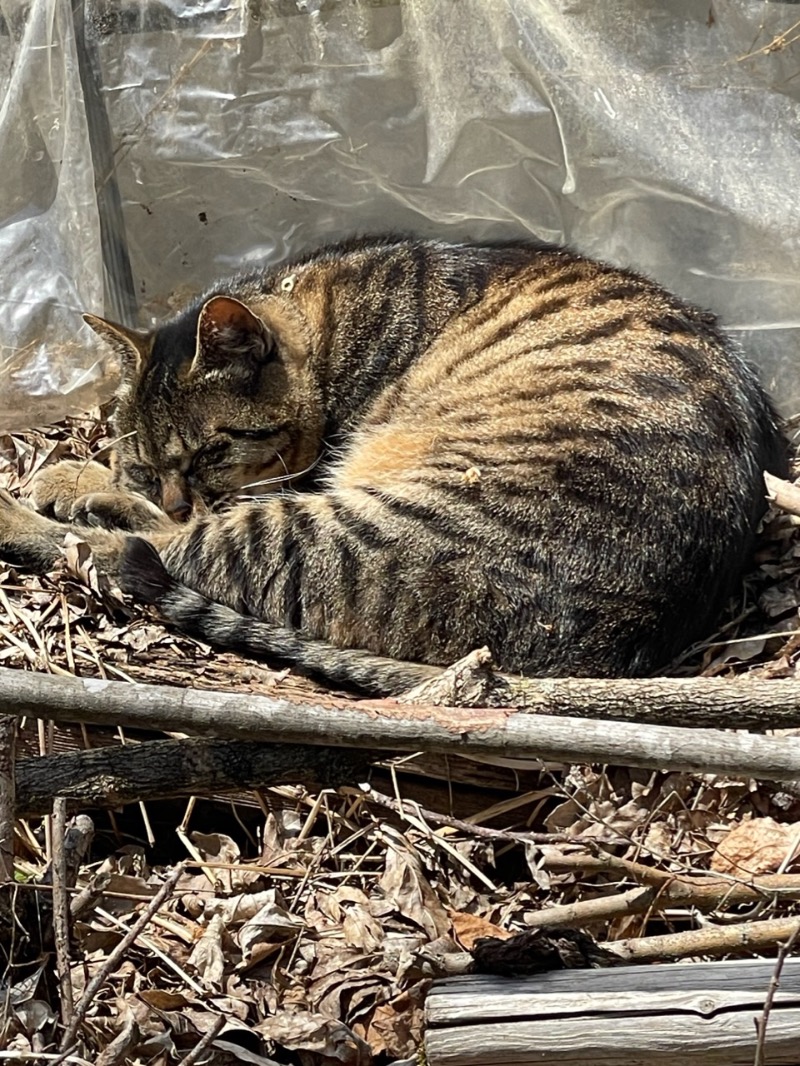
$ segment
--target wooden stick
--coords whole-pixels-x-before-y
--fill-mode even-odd
[[[85,987],[83,995],[76,1007],[70,1026],[64,1032],[60,1046],[61,1054],[66,1054],[74,1045],[83,1018],[105,982],[114,971],[128,949],[136,940],[158,910],[170,896],[185,867],[184,863],[179,863],[171,871],[156,894],[144,909],[126,934],[107,956],[102,965]]]
[[[764,478],[767,489],[768,498],[780,509],[794,515],[800,515],[800,487],[787,480],[781,479],[765,471]]]
[[[131,1013],[121,1030],[113,1040],[105,1046],[96,1059],[95,1066],[121,1066],[135,1060],[134,1053],[141,1039],[141,1035],[138,1024]]]
[[[180,1062],[180,1066],[192,1066],[201,1058],[203,1053],[219,1035],[224,1027],[226,1020],[225,1016],[220,1016],[216,1020],[212,1027],[204,1034],[198,1042],[184,1057]]]
[[[765,1066],[766,1033],[769,1018],[780,982],[780,978],[787,958],[791,952],[800,933],[800,923],[798,923],[787,941],[780,946],[774,969],[766,996],[762,1013],[756,1024],[757,1038],[757,1045],[754,1066]]]
[[[0,958],[6,968],[14,962],[11,946],[15,941],[13,934],[15,924],[21,920],[15,912],[14,841],[15,811],[15,766],[17,722],[13,716],[0,715]]]
[[[55,944],[58,976],[61,998],[60,1006],[63,1028],[68,1029],[72,1023],[74,1004],[70,964],[70,934],[68,888],[67,861],[65,846],[65,841],[67,830],[67,809],[66,800],[61,796],[56,795],[53,801],[52,836],[53,931]]]
[[[778,682],[783,691],[776,687],[776,680],[754,682],[746,679],[700,678],[581,679],[569,678],[544,679],[513,676],[497,672],[487,647],[474,651],[433,679],[429,679],[398,698],[401,703],[470,708],[512,708],[550,716],[564,716],[678,726],[752,729],[758,732],[773,728],[786,728],[800,725],[800,700],[791,691],[793,680]]]
[[[0,885],[3,891],[14,884],[14,830],[15,808],[15,758],[17,722],[13,716],[0,715]],[[0,917],[0,928],[3,923]]]
[[[751,953],[772,948],[778,943],[791,937],[800,924],[800,918],[794,917],[741,923],[733,925],[717,926],[706,925],[701,928],[665,935],[604,942],[601,946],[616,953],[626,961],[643,963],[672,958],[680,958],[704,955],[717,956],[732,953]]]
[[[546,868],[555,870],[574,869],[589,873],[613,873],[637,883],[659,889],[658,901],[661,906],[693,907],[704,913],[724,908],[753,905],[779,899],[784,901],[800,899],[800,875],[782,874],[770,874],[747,876],[724,876],[714,871],[698,870],[682,873],[674,873],[647,866],[613,855],[560,854],[549,850],[542,863]]]
[[[587,924],[594,922],[607,922],[619,917],[645,913],[652,908],[660,909],[661,899],[658,890],[654,886],[635,887],[624,892],[615,891],[608,895],[580,900],[572,903],[556,904],[525,915],[525,929],[543,928],[547,929],[565,926],[584,929]]]
[[[323,694],[301,701],[231,692],[188,689],[161,685],[127,685],[123,682],[56,676],[0,667],[0,713],[41,717],[50,709],[76,710],[86,702],[87,714],[73,714],[71,721],[101,721],[88,715],[88,702],[108,716],[104,720],[116,726],[129,710],[143,726],[159,728],[158,707],[162,692],[167,697],[166,711],[176,723],[190,720],[213,702],[220,707],[220,718],[251,703],[259,709],[307,709],[316,716],[337,709],[360,709],[365,717],[393,716],[420,719],[435,711],[446,721],[452,717],[440,709],[458,707],[477,712],[482,710],[523,711],[549,717],[572,717],[690,727],[747,729],[759,732],[781,728],[800,728],[800,688],[794,679],[761,680],[714,678],[554,679],[514,678],[494,674],[490,683],[472,691],[468,699],[448,685],[444,692],[455,698],[422,700],[414,696],[423,686],[399,700],[342,699]],[[254,740],[244,719],[226,734]],[[140,696],[113,695],[122,688],[145,693]],[[419,711],[403,705],[408,703],[421,707]],[[181,709],[186,708],[187,718],[181,719]],[[479,720],[474,714],[467,717],[474,723]],[[58,720],[71,720],[62,712]],[[300,742],[315,742],[302,736]],[[24,708],[15,704],[24,699]],[[480,695],[484,702],[473,702]]]
[[[29,817],[47,812],[55,794],[64,797],[70,809],[88,806],[106,808],[128,803],[189,794],[201,795],[227,790],[265,787],[280,784],[305,784],[311,791],[365,779],[370,769],[370,752],[352,752],[295,745],[275,745],[194,737],[181,740],[155,740],[133,745],[103,747],[80,752],[20,760],[16,766],[17,817]]]
[[[213,692],[29,673],[2,668],[0,672],[0,714],[29,715],[57,720],[133,726],[257,741],[414,751],[457,752],[524,760],[615,764],[669,770],[738,775],[789,782],[800,778],[800,740],[788,737],[775,738],[713,730],[551,717],[506,708],[460,709],[400,704],[394,701],[294,701],[246,694]],[[642,690],[636,699],[671,705],[674,713],[682,706],[685,719],[706,700],[716,704],[723,719],[734,723],[741,712],[752,718],[762,705],[766,723],[777,706],[800,712],[800,687],[794,681],[740,682],[700,678],[701,684],[677,680],[537,682],[552,690],[555,685],[584,695],[583,706],[590,692],[607,693],[606,706]]]

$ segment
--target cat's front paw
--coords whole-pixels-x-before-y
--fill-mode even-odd
[[[81,497],[74,502],[67,516],[70,522],[97,528],[114,529],[136,532],[172,528],[172,522],[162,510],[142,497],[116,490],[94,492]]]
[[[39,512],[62,521],[72,521],[77,502],[91,494],[111,492],[112,488],[112,472],[100,463],[91,461],[65,460],[43,468],[33,479],[30,496],[34,507]]]
[[[28,508],[12,497],[8,492],[0,490],[0,558],[20,567],[38,572],[45,572],[53,567],[60,555],[65,533],[63,527]]]

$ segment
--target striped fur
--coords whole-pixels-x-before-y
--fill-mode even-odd
[[[486,643],[504,669],[535,675],[638,675],[654,671],[710,628],[741,575],[764,504],[762,470],[785,471],[785,448],[772,410],[747,364],[710,315],[687,305],[643,277],[557,249],[524,243],[465,245],[381,238],[334,246],[287,265],[227,281],[148,338],[94,319],[92,324],[122,353],[127,375],[117,418],[119,486],[140,491],[169,510],[178,501],[192,506],[191,519],[166,531],[146,532],[177,583],[148,594],[146,559],[129,549],[124,570],[127,586],[160,603],[167,616],[212,642],[282,658],[345,682],[365,684],[356,649],[369,660],[375,691],[391,691],[431,671],[413,672],[412,663],[445,664]],[[233,496],[282,488],[255,502],[231,503]],[[403,661],[400,671],[380,658]]]

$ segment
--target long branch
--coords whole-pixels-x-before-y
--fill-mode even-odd
[[[783,781],[800,779],[800,739],[785,737],[776,738],[714,730],[553,717],[505,708],[458,709],[383,701],[308,700],[300,702],[246,694],[214,692],[45,675],[0,668],[0,714],[29,715],[63,721],[136,726],[245,740],[408,751],[452,752],[526,760],[601,763],[680,771],[731,774]],[[638,684],[654,700],[683,709],[683,721],[690,720],[690,711],[709,700],[716,703],[722,720],[735,726],[739,711],[754,718],[760,700],[765,701],[764,725],[778,704],[800,710],[800,688],[794,681],[755,683],[702,679],[702,683],[674,680],[649,681],[539,682],[552,688],[560,683],[565,691],[612,693],[612,703],[636,692]]]
[[[794,934],[800,924],[800,917],[791,917],[749,922],[732,925],[718,926],[705,925],[701,928],[663,935],[605,942],[601,946],[615,952],[627,962],[651,962],[672,958],[683,958],[703,955],[716,956],[731,954],[745,954],[771,949],[782,940],[786,940]]]
[[[64,797],[71,810],[89,806],[105,808],[179,795],[201,795],[233,789],[249,789],[290,783],[301,784],[313,790],[361,780],[368,774],[371,753],[295,745],[279,745],[194,737],[178,740],[155,740],[142,743],[105,747],[72,753],[19,760],[16,771],[16,816],[29,817],[46,813],[56,795]]]

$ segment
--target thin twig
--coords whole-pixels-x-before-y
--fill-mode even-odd
[[[224,1016],[219,1016],[210,1030],[204,1034],[200,1040],[187,1054],[180,1062],[180,1066],[192,1066],[200,1057],[205,1050],[216,1038],[220,1033],[224,1026],[226,1020]]]
[[[148,937],[140,935],[140,946],[146,950],[151,952],[161,959],[167,967],[173,970],[182,981],[198,995],[202,996],[205,991],[202,985],[191,977],[171,956]],[[105,919],[109,924],[121,929],[125,929],[125,924],[118,918],[101,907],[96,907],[96,914]]]
[[[159,890],[121,941],[108,955],[103,965],[87,985],[80,1001],[77,1006],[71,1023],[65,1033],[60,1045],[61,1049],[71,1048],[75,1042],[78,1030],[86,1013],[106,980],[115,969],[126,952],[132,945],[162,904],[168,899],[178,880],[184,871],[184,863],[179,863],[170,873]]]
[[[789,35],[800,27],[800,19],[781,33],[775,35],[772,40],[765,45],[746,54],[737,57],[737,61],[741,62],[760,55],[767,55],[777,51],[781,51],[800,37],[800,34],[790,38]]]
[[[769,1017],[775,996],[778,990],[781,975],[785,962],[800,934],[800,923],[785,943],[780,946],[776,959],[775,965],[766,996],[762,1013],[756,1023],[757,1041],[754,1066],[764,1066],[765,1062],[766,1034]]]
[[[96,1061],[96,1066],[122,1066],[132,1061],[132,1057],[140,1041],[141,1035],[138,1024],[132,1012],[129,1012],[129,1017],[119,1033],[101,1051]]]
[[[63,1063],[67,1066],[93,1066],[88,1061],[73,1053],[71,1048],[67,1054],[62,1053],[30,1052],[11,1050],[0,1051],[0,1061],[46,1063],[50,1066],[59,1066]]]
[[[393,782],[395,787],[397,808],[408,823],[433,840],[450,855],[455,862],[469,871],[473,877],[480,881],[493,893],[497,891],[497,887],[489,877],[465,856],[461,855],[456,848],[445,839],[435,833],[427,823],[427,811],[414,801],[403,801],[399,791],[395,768],[391,768]],[[415,813],[411,813],[404,807],[407,803]]]
[[[429,810],[410,800],[404,800],[402,808],[399,801],[374,789],[370,786],[362,786],[368,799],[378,804],[389,808],[405,816],[409,813],[423,815],[426,820],[438,825],[456,829],[475,837],[487,839],[500,840],[525,844],[538,843],[550,844],[575,842],[564,833],[554,833],[520,832],[496,829]],[[355,793],[355,791],[344,787],[340,791],[347,793]]]
[[[67,827],[67,802],[64,796],[56,796],[53,802],[52,821],[52,845],[53,925],[58,974],[61,997],[61,1016],[64,1029],[68,1030],[72,1024],[74,1004],[71,976],[69,944],[69,907],[65,842]]]

